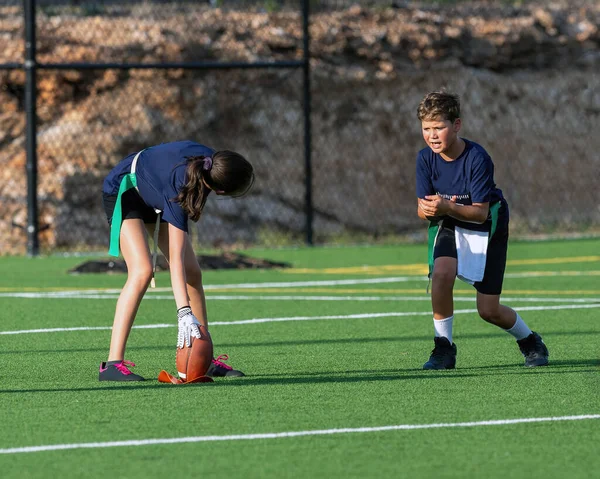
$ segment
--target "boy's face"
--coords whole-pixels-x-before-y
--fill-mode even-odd
[[[423,137],[426,143],[434,152],[439,154],[445,152],[453,145],[457,138],[461,127],[461,122],[460,117],[453,122],[440,118],[422,121],[422,131]]]

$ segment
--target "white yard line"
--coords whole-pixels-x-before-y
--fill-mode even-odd
[[[368,313],[342,315],[310,316],[270,317],[228,321],[212,321],[209,326],[225,326],[266,323],[299,321],[363,319],[419,316],[430,316],[432,312],[426,311],[413,311],[411,312],[404,311],[400,312]],[[0,335],[12,335],[41,333],[62,332],[110,330],[112,326],[99,326],[97,327],[74,327],[37,329],[25,330],[16,330],[0,331]],[[600,303],[593,304],[577,304],[533,306],[525,306],[518,308],[521,311],[541,311],[575,309],[583,309],[600,308]],[[152,329],[176,327],[175,323],[171,324],[134,325],[133,329]],[[455,314],[464,314],[477,313],[477,309],[460,309],[455,311]]]
[[[427,281],[427,277],[423,275],[413,275],[411,276],[402,276],[371,278],[359,278],[335,280],[300,281],[249,283],[217,284],[210,284],[204,285],[204,290],[241,289],[274,288],[287,288],[321,286],[355,285],[362,284],[382,284],[397,283],[415,281]],[[17,294],[21,297],[31,297],[27,295],[33,295],[42,293],[47,294],[53,294],[57,296],[62,294],[71,295],[75,293],[94,294],[118,294],[121,290],[116,288],[104,289],[85,289],[63,290],[46,291],[42,288],[37,291],[33,291],[30,287],[29,291],[17,292],[0,292],[0,297],[13,297]],[[583,271],[579,272],[575,271],[532,271],[534,272],[511,273],[505,274],[505,278],[553,277],[554,276],[579,276],[600,275],[600,271]],[[155,292],[159,293],[170,292],[172,288],[166,287],[162,287],[149,290],[149,292]]]
[[[203,285],[205,291],[227,289],[246,289],[269,288],[288,288],[299,287],[353,285],[362,284],[380,284],[406,282],[420,280],[427,281],[427,277],[407,276],[401,277],[371,278],[365,279],[361,278],[357,279],[333,280],[305,281],[281,282],[245,283],[223,284],[213,284]],[[41,288],[39,291],[7,292],[0,292],[0,297],[13,297],[18,294],[21,297],[37,297],[31,295],[42,294],[50,294],[56,296],[66,295],[69,296],[77,293],[84,294],[119,294],[122,289],[83,289],[65,290],[45,291]],[[163,293],[173,291],[168,287],[161,287],[148,290],[150,292]]]
[[[333,296],[309,294],[285,295],[275,293],[267,295],[210,294],[206,295],[207,300],[246,301],[250,300],[259,301],[358,301],[431,301],[430,296],[379,295],[363,296],[357,295]],[[109,291],[97,291],[93,292],[82,290],[66,291],[26,292],[10,292],[0,293],[0,297],[6,297],[36,299],[108,299],[115,300],[120,296],[117,292]],[[503,297],[503,302],[520,302],[595,303],[600,302],[600,298],[591,297],[585,298],[560,298],[538,297]],[[166,300],[173,300],[172,294],[157,294],[152,291],[148,291],[143,299]],[[472,302],[476,300],[474,294],[470,296],[455,296],[454,300]]]
[[[0,454],[15,454],[56,451],[78,449],[94,449],[114,447],[150,446],[155,445],[226,441],[281,439],[299,437],[365,433],[430,429],[455,428],[468,428],[498,426],[506,426],[519,424],[542,423],[569,421],[595,420],[600,419],[600,414],[589,414],[587,415],[523,418],[450,423],[408,424],[367,427],[295,431],[230,435],[195,436],[172,438],[162,438],[116,441],[61,444],[8,448],[0,449]]]

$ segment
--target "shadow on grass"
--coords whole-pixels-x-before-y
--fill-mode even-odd
[[[530,368],[525,368],[522,362],[511,364],[476,366],[471,367],[467,366],[461,366],[460,369],[469,370],[502,369],[516,367],[520,367],[527,371],[543,371],[547,370],[550,371],[559,368],[588,367],[589,366],[600,367],[600,359],[594,359],[572,360],[567,359],[561,360],[553,360],[550,356],[550,364],[544,367]],[[578,370],[572,372],[585,372],[578,369]]]
[[[247,347],[291,346],[330,344],[374,343],[421,341],[425,341],[433,343],[433,332],[429,335],[391,337],[359,338],[322,339],[312,340],[303,340],[271,341],[242,343],[236,342],[215,344],[216,348]],[[469,339],[483,339],[502,338],[512,340],[511,336],[501,330],[497,329],[488,333],[477,333],[455,334],[454,340],[459,341]],[[600,337],[600,331],[587,330],[589,331],[564,331],[558,332],[542,333],[546,342],[548,338],[558,336],[579,336],[596,335]]]
[[[425,371],[418,369],[355,370],[332,374],[328,371],[305,373],[291,377],[285,373],[248,376],[241,378],[219,378],[213,383],[191,384],[181,387],[188,388],[274,386],[308,384],[376,382],[410,380],[436,380],[443,379],[447,380],[487,376],[517,375],[532,374],[563,374],[592,372],[597,373],[598,369],[579,369],[574,371],[565,369],[575,366],[600,366],[600,360],[590,359],[591,360],[557,361],[546,367],[536,368],[525,368],[521,364],[475,367],[471,368],[463,367],[457,370],[441,371]],[[118,383],[105,384],[94,387],[52,388],[26,389],[0,389],[0,395],[6,394],[35,393],[77,393],[87,391],[113,391],[130,390],[143,391],[149,389],[173,389],[174,385],[157,383],[157,379],[153,378],[144,382]]]
[[[0,395],[18,393],[43,393],[95,391],[128,390],[142,390],[162,388],[167,389],[178,388],[188,388],[256,386],[273,386],[307,384],[342,383],[352,383],[425,379],[454,378],[480,376],[482,374],[466,373],[458,373],[454,371],[443,371],[425,374],[404,374],[397,370],[390,370],[386,373],[379,371],[362,371],[343,372],[335,376],[329,373],[310,373],[306,375],[299,375],[292,377],[247,376],[242,378],[217,379],[214,383],[207,383],[191,384],[179,387],[174,385],[157,383],[157,379],[153,378],[143,382],[132,382],[127,384],[117,383],[102,385],[95,387],[53,388],[25,389],[0,389]],[[359,376],[347,376],[347,374],[362,374]]]
[[[275,347],[286,346],[351,344],[385,343],[419,341],[432,342],[433,335],[421,335],[417,336],[385,337],[362,338],[308,339],[287,340],[279,341],[245,342],[215,343],[215,349],[220,350],[231,348]],[[108,353],[108,342],[106,347],[98,348],[41,349],[11,350],[0,350],[0,355],[17,354],[46,354],[88,352],[97,352]],[[469,339],[486,339],[499,338],[512,339],[506,334],[499,330],[488,333],[459,334],[454,337],[457,341]],[[560,332],[544,333],[545,340],[557,336],[573,336],[600,335],[599,331],[564,331]],[[126,349],[130,351],[144,351],[175,350],[175,345],[131,346]]]

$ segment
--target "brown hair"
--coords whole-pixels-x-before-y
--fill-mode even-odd
[[[453,122],[460,117],[460,101],[458,95],[441,90],[428,93],[421,101],[418,107],[417,116],[420,121],[432,121],[441,118]]]
[[[232,151],[222,150],[214,153],[211,157],[202,156],[187,157],[186,175],[187,181],[175,199],[188,214],[192,220],[198,221],[201,215],[208,196],[212,190],[225,195],[237,197],[242,196],[248,192],[254,182],[254,174],[252,165],[240,154]]]

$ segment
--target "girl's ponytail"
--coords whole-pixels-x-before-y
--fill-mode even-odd
[[[203,156],[188,157],[186,176],[188,180],[175,199],[188,213],[192,220],[198,221],[200,217],[208,196],[212,190],[219,195],[236,196],[242,196],[248,192],[254,181],[254,172],[252,166],[241,154],[228,150],[214,152],[213,157]]]
[[[175,199],[188,214],[193,221],[198,221],[211,190],[207,185],[206,177],[208,177],[212,168],[213,162],[212,157],[207,157],[203,156],[188,157],[186,173],[187,180]]]

